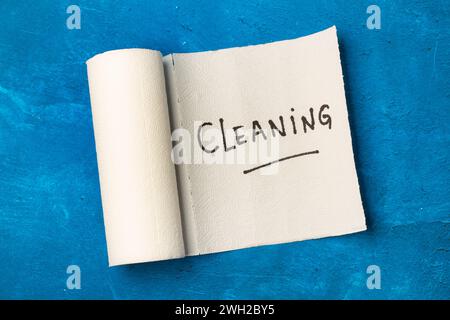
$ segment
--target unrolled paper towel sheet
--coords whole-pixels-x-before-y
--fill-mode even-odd
[[[190,191],[181,195],[187,255],[210,253],[260,245],[288,242],[346,234],[366,230],[366,226],[354,161],[336,28],[332,28],[301,38],[259,45],[204,52],[168,55],[164,57],[170,106],[173,110],[173,125],[190,131],[194,141],[198,135],[199,124],[210,123],[207,127],[220,132],[221,124],[230,131],[227,139],[227,152],[220,136],[211,146],[218,149],[212,154],[217,160],[254,145],[252,133],[245,135],[246,144],[238,145],[232,128],[238,128],[239,135],[252,128],[256,120],[266,130],[270,120],[280,129],[284,127],[284,137],[276,131],[274,136],[279,137],[279,153],[256,163],[181,165],[181,189]],[[273,165],[244,174],[245,171],[275,160]],[[272,174],[264,174],[264,169],[275,170]],[[301,157],[288,158],[303,153],[309,154]],[[303,118],[310,122],[310,126],[304,124]],[[295,119],[295,130],[290,119]],[[276,162],[284,157],[289,160]],[[267,135],[275,133],[268,130]]]

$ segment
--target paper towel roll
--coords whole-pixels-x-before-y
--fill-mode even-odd
[[[178,198],[177,185],[174,165],[171,160],[171,136],[162,59],[158,51],[139,49],[127,49],[107,52],[96,56],[87,61],[90,92],[104,217],[110,266],[124,264],[175,258],[185,256]]]

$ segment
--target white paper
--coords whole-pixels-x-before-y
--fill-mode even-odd
[[[162,62],[160,53],[156,51],[137,49],[113,51],[98,55],[88,61],[88,72],[96,145],[109,260],[111,266],[115,265],[176,258],[185,256],[182,234],[175,169],[170,157],[171,145],[171,135]]]
[[[177,126],[181,123],[196,136],[194,121],[211,121],[215,127],[219,127],[218,119],[222,118],[229,127],[240,125],[250,128],[253,120],[259,120],[262,125],[266,119],[276,120],[281,114],[288,123],[290,115],[296,115],[298,131],[302,131],[300,117],[309,114],[309,108],[314,108],[316,128],[306,133],[288,134],[280,140],[280,157],[317,150],[321,153],[285,161],[278,164],[279,173],[272,175],[262,175],[256,171],[244,176],[243,171],[252,165],[187,165],[185,170],[190,182],[184,188],[190,188],[189,196],[181,200],[192,202],[182,206],[190,210],[183,210],[190,227],[184,231],[191,242],[186,245],[189,255],[215,252],[267,244],[279,243],[338,235],[366,230],[365,220],[354,163],[336,31],[334,27],[316,34],[297,39],[262,45],[188,54],[173,54],[164,58],[171,96],[171,107],[177,117],[174,121]],[[318,125],[317,112],[324,103],[330,106],[328,112],[332,117],[332,127]]]
[[[136,49],[112,51],[95,57],[88,62],[90,89],[110,265],[165,259],[264,245],[339,235],[366,230],[365,220],[354,163],[336,31],[334,27],[310,36],[262,45],[186,54],[172,54],[163,58],[155,51]],[[177,180],[171,159],[170,127],[189,130],[195,145],[199,124],[207,122],[219,129],[219,119],[223,119],[225,128],[240,126],[250,130],[255,119],[264,129],[268,129],[268,119],[277,122],[281,115],[286,125],[286,135],[279,140],[279,152],[269,159],[250,164],[185,164],[177,166]],[[314,129],[303,127],[302,115],[308,120],[311,107],[315,121]],[[277,169],[276,174],[262,175],[266,169]],[[249,140],[236,148],[248,148],[253,141]],[[277,162],[262,169],[257,167],[271,161]],[[295,130],[291,122],[291,115],[295,118]]]

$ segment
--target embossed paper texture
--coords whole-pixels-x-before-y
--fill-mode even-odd
[[[264,245],[339,235],[365,230],[366,226],[355,169],[336,31],[334,27],[307,37],[261,45],[205,52],[169,55],[162,58],[158,52],[141,49],[128,49],[109,52],[97,56],[88,61],[89,81],[109,257],[111,265],[164,259]],[[248,133],[259,127],[271,129],[271,122],[281,129],[277,157],[256,163],[214,164],[173,164],[171,157],[171,129],[181,128],[188,129],[195,145],[200,125],[207,123],[208,128],[238,128]],[[236,136],[207,146],[222,154],[232,149],[247,148],[257,140],[251,134],[236,140]],[[259,169],[264,163],[273,163]],[[276,170],[267,174],[266,169]]]

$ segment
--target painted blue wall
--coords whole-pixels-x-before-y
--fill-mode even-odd
[[[0,298],[345,298],[450,298],[449,269],[450,163],[450,2],[446,0],[375,1],[381,9],[382,30],[369,30],[366,26],[367,8],[373,1],[267,1],[263,0],[195,1],[25,1],[1,0],[0,8]],[[93,55],[106,50],[129,47],[155,48],[165,53],[198,51],[260,43],[297,37],[321,30],[333,24],[337,25],[341,46],[347,96],[358,171],[369,228],[367,232],[341,237],[249,249],[177,260],[113,268],[108,268],[85,61]],[[81,290],[66,290],[66,267],[71,264],[79,265],[82,271]],[[373,264],[380,266],[382,274],[382,290],[368,290],[366,286],[366,267]],[[66,7],[76,3],[81,9],[81,30],[67,30],[66,25]]]

